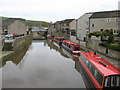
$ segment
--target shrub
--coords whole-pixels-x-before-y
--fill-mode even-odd
[[[108,48],[113,50],[120,51],[120,44],[110,44],[109,43]]]
[[[89,35],[89,37],[94,36],[98,37],[102,35],[102,32],[98,31],[94,32],[89,33],[88,37]]]
[[[101,46],[108,47],[109,44],[107,42],[103,42],[99,44]]]

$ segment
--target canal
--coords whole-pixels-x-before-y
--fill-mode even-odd
[[[86,88],[84,81],[79,69],[79,63],[77,59],[77,56],[73,56],[68,54],[63,50],[54,44],[50,41],[46,40],[42,41],[33,41],[29,48],[22,59],[21,60],[21,55],[23,54],[16,55],[14,58],[14,60],[7,60],[2,68],[2,87],[5,88]]]

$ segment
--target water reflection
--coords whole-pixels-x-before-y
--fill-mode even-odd
[[[82,66],[79,61],[79,57],[78,59],[79,56],[78,55],[74,55],[70,53],[66,50],[54,42],[53,42],[50,40],[47,41],[48,45],[48,47],[49,45],[51,49],[52,48],[56,50],[56,51],[60,51],[58,52],[62,54],[61,55],[67,58],[69,58],[74,61],[75,61],[75,68],[77,72],[79,72],[83,79],[86,87],[87,87],[88,90],[91,88],[94,88],[93,84],[89,81],[91,80],[88,80],[88,76],[86,75],[85,74],[84,68],[82,67],[80,66]]]
[[[2,59],[2,67],[5,66],[8,61],[13,61],[11,62],[15,64],[16,65],[17,65],[21,62],[21,64],[24,60],[21,59],[24,57],[24,56],[28,49],[28,48],[27,46],[24,50],[16,52],[14,52],[12,56],[4,59]],[[22,62],[21,61],[22,60]]]
[[[54,49],[60,53],[60,54],[66,58],[69,58],[73,60],[74,61],[78,61],[78,55],[74,55],[70,53],[56,43],[49,39],[50,40],[48,40],[44,43],[47,43],[50,48],[50,49]]]
[[[94,87],[93,82],[92,84],[86,73],[84,69],[79,61],[75,61],[75,67],[76,71],[78,71],[81,75],[84,81],[85,85],[87,89],[87,90],[91,90],[92,89],[96,90]]]
[[[75,67],[75,61],[74,61],[63,52],[62,49],[61,49],[48,41],[33,41],[32,44],[29,49],[26,53],[24,57],[20,60],[17,61],[17,57],[12,60],[12,62],[9,60],[6,61],[6,65],[2,68],[3,76],[3,81],[2,79],[3,84],[3,88],[84,88],[86,87],[82,78],[81,74],[78,73],[74,67]],[[12,63],[16,63],[18,65],[16,65]]]
[[[68,58],[70,57],[66,55],[63,51],[59,45],[50,40],[48,40],[45,42],[43,43],[47,43],[51,50],[52,49],[53,49],[60,53],[61,55],[67,58]]]

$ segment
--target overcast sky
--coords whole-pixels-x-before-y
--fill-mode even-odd
[[[91,12],[101,11],[116,10],[118,9],[118,4],[119,0],[0,0],[0,16],[12,17],[19,18],[23,18],[29,20],[33,20],[46,21],[50,22],[51,21],[53,22],[66,19],[70,19],[74,18],[76,19],[83,15],[84,13]]]

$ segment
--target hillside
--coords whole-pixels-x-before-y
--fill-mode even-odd
[[[42,25],[44,27],[48,27],[49,23],[44,21],[37,21],[29,20],[24,21],[26,22],[26,24],[30,26],[35,25]]]
[[[2,21],[5,22],[12,22],[16,20],[20,20],[24,22],[26,25],[31,26],[38,25],[42,25],[44,27],[48,27],[49,23],[44,21],[37,21],[31,20],[27,20],[20,18],[14,18],[2,17]]]

